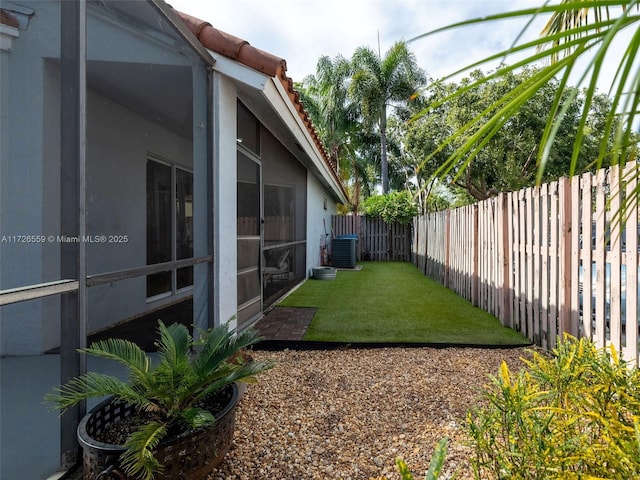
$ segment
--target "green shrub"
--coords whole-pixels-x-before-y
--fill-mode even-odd
[[[498,375],[483,392],[488,404],[469,413],[467,425],[475,451],[471,460],[476,478],[518,479],[548,479],[561,478],[640,479],[640,371],[636,368],[630,368],[619,358],[615,349],[597,349],[592,342],[585,339],[577,340],[567,335],[551,356],[535,352],[525,368],[513,377],[505,362],[501,367]]]
[[[369,197],[363,202],[363,208],[366,216],[375,217],[381,217],[385,222],[390,223],[398,222],[404,224],[410,223],[414,217],[418,214],[418,209],[409,192],[404,191],[402,192],[392,192],[388,194]]]

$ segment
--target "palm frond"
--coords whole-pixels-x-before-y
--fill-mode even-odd
[[[248,329],[237,334],[233,331],[225,324],[214,329],[206,335],[205,342],[196,353],[196,357],[194,361],[194,370],[196,374],[205,377],[207,376],[224,362],[231,358],[241,350],[256,343],[260,338],[259,333],[253,329]]]
[[[158,329],[159,339],[156,343],[160,360],[151,376],[152,390],[159,402],[170,408],[174,403],[178,403],[182,400],[176,397],[176,393],[182,389],[184,381],[191,374],[190,357],[190,347],[192,339],[186,326],[176,323],[166,327],[163,322],[159,321]]]
[[[163,467],[153,453],[153,450],[167,434],[167,425],[161,422],[150,422],[142,427],[131,435],[125,444],[126,450],[122,455],[120,459],[126,474],[144,480],[153,480],[154,474],[161,471]]]
[[[95,342],[89,347],[79,351],[94,356],[114,360],[126,367],[130,375],[136,382],[145,383],[148,379],[148,375],[151,362],[149,357],[138,345],[128,340],[114,338],[110,338],[102,341]]]
[[[180,420],[191,428],[200,428],[205,427],[211,425],[215,422],[215,418],[213,414],[209,411],[201,408],[193,408],[185,409],[179,412]]]
[[[274,367],[273,362],[267,361],[251,361],[239,367],[222,369],[219,370],[212,375],[210,383],[198,393],[197,398],[203,398],[225,386],[238,381],[247,382],[252,382],[258,374]]]
[[[167,327],[160,319],[158,325],[158,332],[160,337],[156,344],[161,360],[171,365],[176,365],[180,363],[186,358],[188,358],[191,341],[191,337],[186,326],[179,323],[175,323]]]
[[[138,390],[126,383],[116,377],[95,372],[88,372],[87,374],[71,379],[61,387],[57,387],[53,389],[55,393],[50,393],[45,396],[45,400],[52,403],[56,409],[63,411],[75,405],[84,400],[92,398],[114,395],[121,399],[143,407],[147,407],[148,401],[146,396],[141,394]]]
[[[560,85],[538,151],[538,165],[537,182],[541,181],[546,163],[560,125],[576,94],[563,95],[568,89],[569,77],[577,75],[579,87],[586,86],[578,130],[575,137],[571,157],[567,159],[572,174],[576,173],[579,155],[590,110],[597,95],[597,88],[604,69],[605,59],[615,54],[611,48],[614,40],[619,37],[622,31],[637,24],[640,18],[637,12],[640,0],[566,0],[550,6],[549,1],[539,8],[518,10],[453,24],[417,37],[412,42],[441,31],[513,18],[526,18],[530,22],[540,14],[553,14],[539,38],[519,44],[515,43],[509,48],[458,70],[445,78],[450,78],[498,59],[504,59],[514,53],[523,53],[527,56],[510,66],[503,66],[491,74],[467,85],[429,107],[418,115],[423,115],[492,80],[522,67],[546,60],[547,64],[538,70],[528,85],[514,93],[510,91],[492,106],[493,110],[477,116],[452,135],[426,161],[438,154],[445,148],[468,134],[470,138],[458,147],[439,170],[439,174],[450,172],[454,166],[461,166],[461,173],[479,153],[487,138],[496,135],[505,121],[505,116],[515,115],[518,107],[534,96],[551,78],[560,78]],[[593,163],[600,166],[605,158],[614,163],[624,163],[637,146],[633,143],[635,118],[638,113],[638,78],[637,53],[640,42],[640,35],[636,27],[633,38],[622,56],[610,89],[614,96],[614,109],[607,118],[601,138],[599,157]],[[579,62],[589,54],[588,66],[581,72],[577,71]],[[613,17],[608,8],[619,7],[619,15]]]
[[[193,364],[195,374],[200,375],[215,368],[225,359],[229,357],[229,343],[233,336],[233,332],[229,330],[228,324],[224,324],[207,332],[202,332],[202,340],[199,346]]]

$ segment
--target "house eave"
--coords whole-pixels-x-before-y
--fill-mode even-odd
[[[306,127],[297,111],[289,100],[289,95],[283,84],[278,78],[272,77],[262,93],[265,98],[271,105],[296,138],[296,143],[306,154],[311,161],[313,166],[313,170],[316,176],[320,175],[320,180],[332,190],[337,200],[341,203],[348,203],[347,197],[339,181],[334,173],[327,164],[322,153],[319,150],[307,127]]]
[[[239,87],[240,92],[247,90],[258,94],[250,97],[262,103],[262,107],[271,112],[285,128],[279,129],[270,124],[269,120],[262,118],[264,124],[309,170],[316,177],[332,192],[335,199],[341,203],[348,203],[348,199],[335,173],[331,171],[300,115],[290,100],[288,92],[278,77],[271,77],[255,70],[243,64],[209,50],[210,54],[216,58],[214,70],[234,81]],[[290,138],[284,138],[283,130],[289,132]],[[260,116],[260,112],[253,112]]]
[[[12,46],[12,40],[19,37],[19,32],[18,28],[3,24],[0,24],[0,51],[10,51]]]
[[[233,81],[238,82],[254,90],[263,91],[269,81],[270,77],[233,60],[209,50],[210,55],[215,58],[215,63],[214,70],[232,79]]]

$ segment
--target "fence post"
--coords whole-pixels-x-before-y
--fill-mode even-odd
[[[444,286],[449,288],[450,259],[450,249],[451,235],[450,228],[451,230],[450,221],[450,214],[451,212],[448,208],[445,213],[445,226],[444,224],[445,232],[445,245],[444,258],[445,262],[444,267]]]
[[[504,193],[500,193],[499,196],[500,213],[502,217],[501,225],[502,235],[502,250],[503,264],[501,296],[502,296],[500,318],[503,326],[512,327],[510,294],[511,288],[511,277],[512,273],[510,252],[511,248],[509,241],[509,231],[508,204],[507,197]]]
[[[626,204],[621,213],[625,219],[626,231],[626,278],[627,292],[633,292],[637,291],[638,269],[633,267],[638,266],[638,236],[634,233],[638,231],[638,202],[631,200],[637,192],[638,180],[638,166],[634,163],[629,162],[623,172],[622,177],[626,183]],[[626,327],[626,348],[623,354],[626,360],[631,361],[631,365],[640,367],[640,363],[638,355],[638,329]],[[626,319],[637,319],[638,300],[637,296],[627,294],[626,301]]]
[[[477,307],[479,304],[479,249],[479,231],[478,204],[473,204],[473,234],[472,238],[473,244],[473,261],[471,277],[471,301],[473,305]]]
[[[412,225],[414,225],[414,229],[412,231],[412,239],[410,247],[411,262],[418,268],[417,255],[414,247],[418,244],[417,234],[418,236],[418,231],[416,226],[418,217],[417,216],[412,219]]]
[[[427,214],[423,216],[424,241],[423,239],[424,257],[423,274],[428,276],[428,256],[429,236],[428,234],[429,230],[428,228],[430,220],[430,216],[431,215]]]
[[[566,333],[577,336],[578,332],[572,331],[571,318],[571,252],[572,208],[570,183],[570,179],[566,177],[562,177],[559,181],[559,197],[562,203],[560,211],[561,237],[559,248],[560,258],[560,300],[559,323],[558,331],[561,336]]]
[[[579,250],[580,240],[580,187],[580,176],[577,175],[571,178],[571,187],[570,191],[571,199],[571,227],[570,250],[571,254],[570,267],[571,268],[569,276],[573,279],[570,292],[570,330],[576,338],[580,334],[579,299],[579,281],[576,281],[579,271],[579,258],[580,254]]]

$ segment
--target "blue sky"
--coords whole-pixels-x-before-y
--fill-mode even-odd
[[[289,76],[300,82],[306,75],[314,73],[318,58],[322,55],[333,57],[339,54],[349,58],[357,47],[365,45],[377,50],[379,37],[382,54],[396,41],[409,39],[445,25],[502,11],[539,6],[539,0],[216,0],[167,0],[176,9],[207,21],[217,28],[247,40],[254,46],[283,58],[287,61]],[[509,46],[522,27],[522,21],[516,22],[495,22],[490,28],[464,28],[416,41],[410,48],[415,52],[420,66],[433,78],[439,78],[474,60]],[[529,33],[530,37],[538,35],[542,20]]]
[[[288,75],[295,81],[302,81],[305,76],[314,73],[319,56],[326,55],[333,58],[340,53],[349,59],[357,47],[366,45],[377,50],[379,41],[382,54],[397,40],[406,40],[450,24],[506,11],[540,7],[545,0],[167,0],[174,8],[209,22],[215,27],[244,39],[256,47],[281,57],[287,61]],[[510,47],[524,26],[524,19],[513,19],[478,26],[459,28],[418,40],[410,44],[419,64],[431,78],[438,79],[476,61]],[[617,55],[612,55],[612,61],[605,63],[599,84],[601,93],[607,93],[617,64]],[[538,18],[525,33],[524,39],[535,39],[546,22],[546,18]],[[616,44],[618,53],[629,43],[623,38]],[[487,71],[499,65],[497,61],[482,68]],[[570,83],[575,86],[579,81],[576,74]]]

